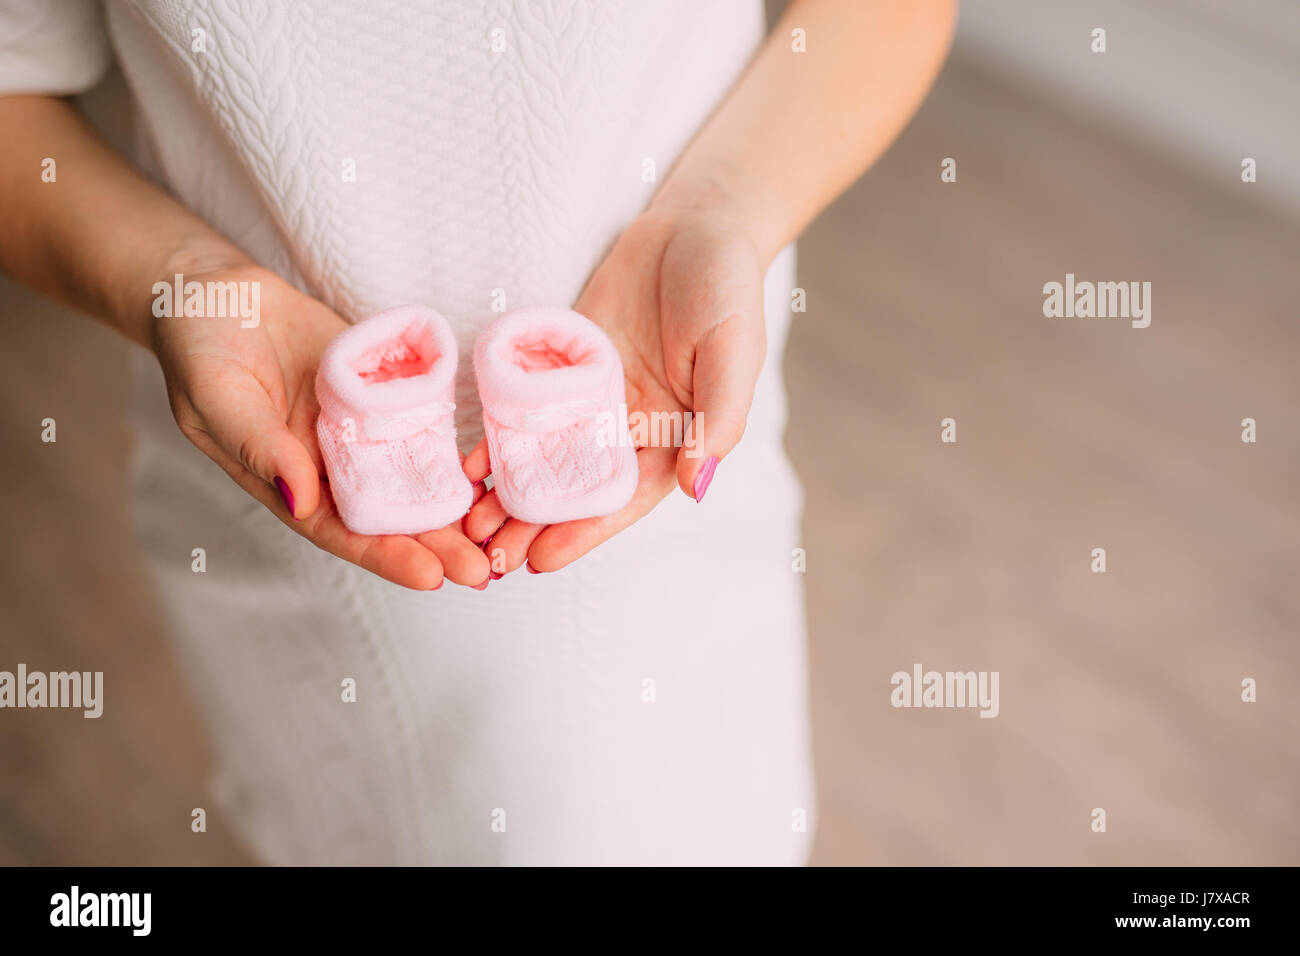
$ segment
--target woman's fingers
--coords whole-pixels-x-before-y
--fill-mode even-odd
[[[639,479],[637,488],[629,504],[615,514],[546,526],[528,548],[527,561],[535,571],[546,572],[558,570],[582,556],[649,513],[673,489],[675,449],[654,447],[638,450]]]
[[[492,571],[499,576],[517,570],[527,559],[532,542],[549,526],[529,523],[514,519],[509,519],[482,546],[491,563]]]
[[[217,464],[246,492],[274,513],[286,524],[320,548],[398,585],[418,590],[431,590],[440,586],[443,579],[443,568],[438,556],[413,538],[399,535],[377,536],[360,535],[347,529],[332,506],[317,508],[309,518],[293,520],[282,497],[275,488],[251,472],[216,443],[205,430],[186,432],[196,446]],[[328,486],[317,477],[316,500],[328,500]]]
[[[466,537],[477,544],[481,544],[501,528],[509,517],[502,506],[495,491],[488,491],[474,503],[462,522]]]
[[[506,513],[494,491],[487,490],[483,483],[490,472],[490,465],[487,441],[483,438],[465,458],[463,465],[466,475],[474,485],[474,498],[470,509],[462,520],[461,525],[465,536],[477,545],[481,546],[507,526],[507,522],[515,524]],[[513,561],[513,547],[508,558],[500,551],[495,557],[491,551],[483,550],[491,565],[491,571],[499,575],[517,567],[524,560]],[[516,531],[506,537],[506,541],[513,541],[520,532]]]
[[[357,534],[346,527],[335,510],[322,508],[311,518],[299,523],[304,535],[320,548],[394,583],[417,590],[431,590],[442,586],[444,573],[439,557],[414,538],[404,535],[369,536]]]
[[[516,570],[526,562],[531,545],[546,526],[524,522],[510,517],[501,504],[495,491],[488,491],[477,498],[462,522],[465,537],[479,545],[488,563],[491,574],[498,577]],[[467,477],[477,485],[491,472],[486,440],[482,440],[466,457],[464,467]]]
[[[416,535],[415,540],[435,554],[441,562],[446,578],[458,584],[475,587],[489,579],[490,570],[488,556],[453,525],[445,528]]]
[[[485,479],[490,472],[490,464],[488,447],[486,438],[481,440],[465,458],[463,465],[464,470],[471,483],[477,484]]]
[[[697,501],[702,500],[718,464],[738,443],[743,435],[757,380],[764,360],[765,344],[762,323],[753,316],[737,314],[709,328],[696,344],[692,376],[694,413],[683,447],[677,455],[676,480],[681,490]]]
[[[203,430],[223,452],[263,482],[276,489],[292,518],[301,520],[315,513],[320,501],[319,471],[311,453],[291,431],[260,383],[249,376],[224,376],[218,386],[192,399]],[[186,424],[181,429],[189,433]]]

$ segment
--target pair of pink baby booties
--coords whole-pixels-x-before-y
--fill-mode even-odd
[[[474,493],[461,465],[453,420],[457,348],[448,320],[432,309],[411,305],[386,310],[342,332],[326,347],[315,383],[320,409],[316,430],[334,501],[346,527],[361,534],[415,534],[448,526],[468,512]],[[614,513],[630,500],[637,482],[637,462],[621,407],[624,400],[623,369],[615,347],[602,330],[580,314],[563,308],[529,307],[505,313],[488,325],[475,344],[474,360],[494,488],[506,513],[529,523],[548,524]]]

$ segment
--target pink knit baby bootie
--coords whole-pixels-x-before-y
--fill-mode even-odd
[[[457,362],[456,344],[446,320],[434,310],[418,306],[404,306],[386,310],[342,332],[327,345],[315,383],[321,410],[316,429],[334,500],[346,527],[361,534],[413,534],[444,527],[464,515],[472,502],[472,488],[460,465],[453,416],[454,379]]]
[[[478,338],[474,359],[495,490],[506,513],[529,523],[547,524],[610,514],[621,509],[631,498],[639,478],[636,457],[620,406],[624,401],[623,367],[614,345],[601,329],[580,314],[563,308],[533,307],[507,312],[492,323]]]

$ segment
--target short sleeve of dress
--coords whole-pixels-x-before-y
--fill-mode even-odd
[[[101,0],[0,0],[0,95],[22,93],[57,95],[78,94],[94,86],[106,71],[112,59]]]

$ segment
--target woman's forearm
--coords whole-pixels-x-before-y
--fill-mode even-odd
[[[720,201],[743,220],[766,262],[884,152],[922,101],[946,55],[955,22],[956,0],[797,0],[791,4],[736,87],[682,155],[657,194],[654,205],[669,209]],[[801,30],[806,52],[796,52],[794,30]]]
[[[39,96],[1,96],[0,109],[0,207],[4,212],[0,241],[0,268],[24,283],[102,319],[138,343],[150,345],[149,306],[154,281],[194,266],[239,261],[243,254],[173,198],[140,175],[99,138],[70,103],[58,98]]]

